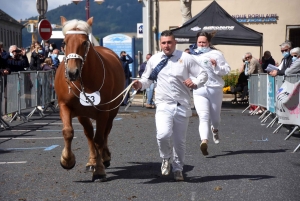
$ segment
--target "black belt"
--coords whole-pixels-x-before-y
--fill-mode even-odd
[[[178,101],[177,104],[177,106],[180,106],[181,105]]]

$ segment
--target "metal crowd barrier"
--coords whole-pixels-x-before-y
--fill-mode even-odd
[[[249,104],[252,105],[258,105],[258,97],[257,92],[259,89],[260,85],[258,84],[259,82],[259,75],[257,74],[253,74],[255,75],[251,75],[248,82],[249,84]]]
[[[291,83],[295,83],[299,82],[300,78],[300,74],[296,74],[288,76],[276,76],[275,78],[269,75],[265,74],[255,74],[250,76],[248,81],[249,91],[249,104],[263,107],[267,108],[267,112],[260,116],[265,118],[260,122],[266,122],[268,118],[272,115],[276,115],[276,94],[279,89],[286,80]],[[278,119],[277,115],[266,127],[272,127]],[[294,129],[292,131],[285,139],[286,141],[299,127],[298,125],[294,125]],[[280,124],[273,133],[279,132],[277,131],[284,125]],[[300,147],[300,143],[294,151],[295,153]],[[270,113],[266,116],[265,116],[268,111]],[[245,108],[248,109],[249,107]]]
[[[8,123],[2,118],[2,116],[4,113],[2,109],[2,107],[3,109],[2,104],[5,104],[4,99],[4,76],[0,76],[0,94],[1,98],[0,103],[0,121],[1,127],[5,128],[5,129],[10,127]]]
[[[285,80],[291,83],[295,83],[299,81],[300,79],[300,74],[292,74],[294,75],[286,76],[285,75]]]
[[[34,113],[37,110],[42,117],[44,113],[38,109],[38,106],[44,106],[46,110],[50,106],[54,111],[54,108],[51,103],[56,101],[56,95],[54,89],[54,82],[55,72],[51,70],[52,71],[24,71],[12,73],[6,76],[2,76],[0,81],[1,85],[1,116],[14,113],[14,115],[10,121],[11,122],[17,117],[21,118],[23,121],[27,121]],[[22,110],[33,109],[27,116],[22,115]],[[1,123],[3,127],[7,126],[5,121],[1,118]]]
[[[258,92],[257,90],[258,96],[258,105],[262,107],[267,107],[267,98],[266,94],[268,85],[267,84],[268,80],[267,79],[268,74],[259,74],[258,79]]]

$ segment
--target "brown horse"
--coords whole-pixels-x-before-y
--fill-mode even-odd
[[[112,125],[113,120],[117,114],[122,96],[115,99],[123,90],[125,85],[125,78],[123,69],[118,57],[114,52],[109,49],[100,46],[94,47],[89,40],[93,18],[88,19],[88,22],[75,20],[68,21],[63,17],[61,17],[61,22],[63,26],[66,59],[60,65],[56,73],[55,80],[55,91],[57,95],[63,127],[62,131],[65,145],[63,149],[60,161],[62,167],[66,169],[72,169],[76,164],[75,156],[71,149],[71,145],[74,134],[72,123],[72,118],[76,116],[83,127],[88,141],[89,151],[89,159],[87,163],[86,168],[93,171],[93,181],[106,181],[106,175],[104,166],[108,167],[111,160],[107,142]],[[96,129],[95,136],[92,123],[90,118],[96,120]]]

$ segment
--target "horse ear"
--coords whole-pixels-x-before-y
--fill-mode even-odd
[[[66,21],[67,21],[65,17],[64,16],[60,16],[61,20],[61,25],[63,26]]]
[[[93,22],[93,17],[90,17],[87,22],[89,26],[92,26]]]

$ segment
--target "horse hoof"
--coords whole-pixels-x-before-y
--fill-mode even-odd
[[[92,181],[95,182],[106,182],[107,180],[106,175],[93,175]]]
[[[74,168],[74,167],[76,163],[75,161],[74,164],[72,166],[68,167],[65,166],[60,162],[61,167],[65,169],[69,170],[73,168]]]
[[[94,172],[95,167],[92,165],[88,165],[90,166],[86,166],[86,171],[89,172]]]
[[[104,161],[103,164],[105,167],[106,168],[108,168],[110,165],[110,161]]]

